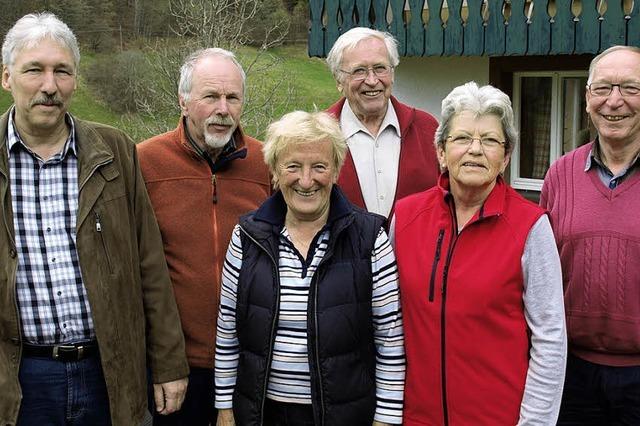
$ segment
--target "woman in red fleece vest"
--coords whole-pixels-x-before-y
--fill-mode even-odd
[[[443,172],[436,187],[399,201],[392,226],[399,269],[407,361],[404,425],[554,425],[558,413],[566,359],[566,342],[560,264],[549,221],[543,209],[527,201],[506,184],[502,177],[517,137],[509,98],[496,88],[468,83],[453,90],[442,102],[442,121],[435,135],[436,147]]]

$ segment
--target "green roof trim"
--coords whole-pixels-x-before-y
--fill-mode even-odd
[[[485,3],[481,0],[447,0],[447,7],[443,8],[444,0],[309,0],[311,23],[308,42],[310,56],[325,57],[340,34],[355,26],[363,26],[391,32],[398,40],[401,56],[512,56],[571,54],[595,54],[615,44],[640,46],[640,2],[636,1],[633,10],[625,10],[626,0],[607,1],[606,11],[598,11],[598,0],[581,0],[581,10],[572,9],[572,2],[567,0],[491,0]]]

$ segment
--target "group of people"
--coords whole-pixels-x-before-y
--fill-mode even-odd
[[[595,140],[560,158],[549,168],[538,205],[524,199],[502,177],[519,138],[509,97],[497,88],[468,83],[454,89],[442,102],[441,121],[391,96],[399,56],[395,39],[387,33],[356,27],[338,38],[326,60],[343,98],[325,112],[290,112],[269,126],[264,144],[245,134],[240,125],[245,93],[245,73],[233,53],[217,47],[189,54],[180,70],[178,98],[182,113],[176,129],[136,145],[121,131],[74,117],[67,111],[76,86],[80,54],[73,31],[51,13],[25,15],[7,32],[2,49],[2,86],[13,95],[14,104],[0,119],[0,253],[6,264],[0,270],[0,425],[139,425],[150,409],[154,425],[556,425],[640,425],[640,222],[632,212],[640,200],[640,48],[612,46],[592,60],[586,90],[587,110],[597,133]]]

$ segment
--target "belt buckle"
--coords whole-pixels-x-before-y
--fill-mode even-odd
[[[84,351],[84,346],[80,345],[81,346],[67,345],[57,345],[53,347],[53,351],[52,355],[54,360],[58,360],[62,358],[66,358],[65,355],[69,355],[74,354],[75,356],[71,359],[79,360],[81,359]]]

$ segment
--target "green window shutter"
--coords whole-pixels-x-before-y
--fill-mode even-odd
[[[627,22],[627,44],[631,46],[635,46],[640,47],[640,6],[636,0],[636,2],[630,15],[630,18]]]
[[[320,57],[325,56],[324,47],[324,31],[322,27],[322,16],[324,1],[322,0],[309,0],[309,7],[311,18],[311,24],[308,42],[308,50],[309,56],[318,56]]]
[[[446,26],[444,30],[444,55],[451,56],[458,56],[462,54],[464,46],[462,19],[461,13],[463,0],[448,0],[448,8],[449,14]]]
[[[390,25],[390,31],[396,38],[398,42],[398,51],[400,56],[404,56],[406,52],[407,39],[406,30],[404,19],[404,1],[391,1],[390,5],[392,13],[392,19]]]
[[[503,2],[498,0],[488,3],[489,18],[485,32],[485,54],[492,56],[502,56],[505,52],[505,32],[504,18],[502,10]]]
[[[600,26],[599,15],[596,8],[596,4],[597,0],[582,0],[582,10],[576,25],[576,45],[575,54],[593,53],[597,53],[599,48],[599,36]]]
[[[547,55],[550,50],[550,17],[548,14],[548,0],[536,0],[533,4],[533,12],[531,16],[531,22],[529,25],[528,42],[527,55]]]
[[[521,56],[527,54],[527,37],[528,27],[527,20],[524,11],[525,0],[512,0],[511,5],[511,13],[506,30],[506,55],[516,55]]]
[[[467,0],[468,13],[468,17],[464,31],[464,54],[468,56],[482,55],[484,50],[484,23],[481,12],[482,6],[482,0]]]
[[[429,11],[429,20],[427,24],[426,35],[426,39],[425,56],[440,56],[443,52],[443,29],[442,20],[440,15],[441,13],[443,0],[427,0]]]
[[[324,51],[326,56],[337,39],[340,35],[340,29],[338,23],[338,16],[339,0],[325,0],[326,19],[327,19],[325,28],[324,41]]]
[[[575,36],[575,27],[574,16],[571,10],[571,1],[566,2],[556,2],[556,14],[551,25],[551,54],[572,54],[574,50]]]
[[[601,38],[600,51],[602,51],[613,45],[624,45],[626,41],[625,38],[625,27],[623,23],[624,21],[624,14],[622,0],[609,0],[607,3],[607,9],[601,22]],[[638,8],[640,6],[637,1],[634,8]]]
[[[388,31],[388,26],[386,18],[386,10],[387,0],[373,0],[373,7],[375,15],[375,23],[374,28],[380,31]]]
[[[409,0],[411,14],[411,18],[408,26],[407,27],[407,43],[406,54],[409,56],[422,56],[424,53],[424,45],[425,33],[424,24],[422,18],[422,12],[424,4],[424,0]]]

